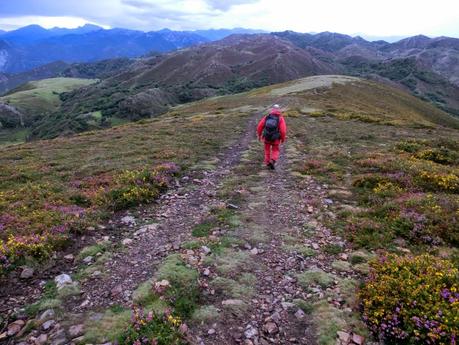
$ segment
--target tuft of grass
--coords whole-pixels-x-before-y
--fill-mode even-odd
[[[336,255],[342,252],[343,250],[344,249],[340,246],[335,244],[328,244],[324,246],[323,249],[324,252],[330,255]]]
[[[351,264],[346,261],[340,260],[336,260],[332,262],[331,267],[336,270],[340,272],[348,272],[352,271]]]
[[[210,235],[213,228],[214,229],[215,228],[215,224],[212,222],[206,221],[204,222],[194,226],[192,230],[192,236],[197,237],[206,237]]]
[[[314,309],[314,308],[313,304],[302,299],[295,299],[294,298],[293,303],[305,313],[307,314],[311,314]]]
[[[228,248],[223,250],[220,255],[208,257],[206,263],[214,265],[219,273],[224,274],[228,274],[232,272],[242,272],[250,267],[252,259],[248,253],[241,251],[235,251]]]
[[[199,296],[199,287],[198,280],[199,274],[197,270],[186,266],[184,262],[178,254],[173,254],[166,258],[158,270],[156,276],[156,280],[168,280],[171,286],[166,292],[167,296],[171,301],[176,313],[183,318],[187,318],[190,317],[196,307]]]
[[[319,269],[310,270],[300,273],[296,275],[298,282],[303,288],[308,289],[313,285],[318,285],[323,288],[329,287],[334,283],[335,277],[334,275],[325,272]]]
[[[295,245],[287,245],[283,246],[283,249],[288,252],[292,253],[296,253],[301,255],[305,257],[312,257],[317,255],[317,252],[311,248],[308,247],[303,245],[297,244]]]
[[[336,335],[338,331],[346,329],[347,325],[341,310],[331,305],[325,301],[322,301],[314,304],[312,313],[313,323],[316,329],[317,339],[319,345],[336,345]]]
[[[90,318],[86,321],[85,328],[86,332],[85,333],[84,338],[87,343],[92,343],[94,344],[108,342],[114,342],[124,331],[129,324],[131,317],[131,310],[127,309],[120,310],[118,309],[115,311],[109,310],[105,311],[100,320],[95,321]]]
[[[249,284],[245,284],[235,280],[227,278],[221,277],[217,277],[211,282],[211,286],[217,291],[220,292],[229,298],[238,299],[248,299],[252,297],[255,293],[254,288]]]
[[[193,322],[202,323],[213,322],[219,319],[220,315],[219,311],[215,306],[211,305],[204,305],[206,306],[202,306],[195,310],[191,318]]]
[[[98,253],[104,253],[107,248],[107,243],[98,243],[100,244],[95,244],[90,246],[84,247],[80,252],[77,257],[77,260],[81,260],[89,256],[95,257]]]

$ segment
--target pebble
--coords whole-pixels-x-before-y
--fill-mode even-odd
[[[273,322],[268,322],[263,326],[263,330],[270,335],[278,333],[279,330],[277,324]]]
[[[207,333],[209,334],[207,335],[212,335],[216,333],[216,330],[212,328],[210,329],[209,329]]]
[[[68,332],[69,336],[73,339],[78,337],[84,334],[84,325],[82,324],[77,324],[79,325],[74,325],[69,328]]]
[[[132,226],[130,225],[135,225],[136,223],[136,221],[134,217],[130,216],[125,216],[119,221],[125,225]]]
[[[363,345],[364,343],[364,337],[356,334],[353,334],[352,339],[353,342],[359,345]]]
[[[244,332],[245,337],[250,339],[258,335],[258,330],[254,327],[250,325],[249,325]]]
[[[48,331],[50,329],[55,325],[56,321],[54,320],[49,320],[47,321],[42,324],[42,328],[44,331]]]
[[[92,256],[88,256],[84,258],[83,261],[84,263],[88,264],[92,262],[93,261],[93,257]]]
[[[304,319],[305,315],[306,314],[302,311],[304,310],[299,309],[294,313],[296,314],[294,314],[297,319],[300,320]]]
[[[210,248],[206,246],[202,246],[201,249],[205,254],[207,254],[211,253],[211,249]]]
[[[133,242],[133,240],[129,238],[126,238],[122,240],[122,244],[126,246],[131,245]]]
[[[41,334],[41,335],[36,338],[35,337],[34,344],[37,345],[45,345],[47,343],[48,339],[48,338],[47,334]]]
[[[69,275],[65,274],[61,274],[61,275],[56,276],[54,280],[56,284],[58,290],[62,288],[67,285],[71,284],[72,283],[72,279]]]
[[[210,271],[207,267],[205,270],[204,268],[203,275],[205,276],[209,276],[210,275]]]
[[[12,323],[8,325],[7,330],[7,334],[8,336],[12,336],[20,332],[20,331],[25,324],[26,323],[22,320],[17,320]]]
[[[65,255],[64,258],[65,260],[70,262],[74,261],[74,255],[72,254],[67,254],[69,255]]]
[[[257,255],[259,252],[257,248],[254,248],[250,250],[250,253],[253,255]]]
[[[27,267],[24,267],[20,275],[20,278],[23,279],[27,279],[31,278],[34,274],[34,269],[31,268],[26,266]]]
[[[53,309],[47,309],[40,315],[39,320],[42,321],[50,319],[54,317],[55,315],[55,313]]]
[[[245,303],[241,300],[239,299],[228,299],[223,301],[222,300],[222,305],[242,305]]]

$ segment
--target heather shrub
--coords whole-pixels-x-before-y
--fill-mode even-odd
[[[374,333],[385,339],[387,343],[402,344],[454,344],[459,333],[459,272],[450,261],[439,259],[429,255],[410,257],[402,257],[391,255],[372,263],[372,269],[366,282],[359,293],[364,319]]]
[[[118,339],[118,345],[129,345],[133,344],[138,345],[146,344],[165,345],[176,345],[185,344],[184,337],[180,329],[182,323],[180,318],[167,313],[162,315],[152,312],[145,313],[142,308],[134,307],[132,311],[131,322],[123,333]]]
[[[114,178],[114,185],[110,187],[107,192],[104,189],[101,199],[102,203],[114,210],[120,210],[139,205],[140,204],[150,202],[159,196],[168,187],[171,176],[178,172],[178,168],[173,164],[164,164],[151,169],[149,168],[138,170],[126,170]]]

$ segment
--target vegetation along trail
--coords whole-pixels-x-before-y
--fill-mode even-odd
[[[175,108],[156,122],[123,126],[104,132],[85,134],[87,140],[101,140],[97,135],[105,135],[134,138],[144,141],[152,128],[165,135],[161,139],[166,141],[175,130],[179,140],[193,138],[187,152],[177,145],[172,148],[180,154],[174,162],[187,161],[188,167],[171,188],[154,202],[114,213],[108,221],[89,231],[83,247],[56,254],[67,264],[56,265],[42,283],[35,282],[27,292],[40,291],[40,296],[22,303],[2,295],[2,301],[16,307],[7,328],[18,321],[18,333],[4,338],[9,345],[25,340],[35,344],[137,344],[144,337],[155,337],[157,344],[311,344],[328,345],[371,344],[377,337],[380,311],[371,308],[373,299],[380,301],[379,290],[385,288],[395,291],[394,287],[369,281],[374,287],[366,291],[362,282],[368,281],[371,262],[378,254],[392,265],[402,265],[405,261],[390,261],[390,255],[406,256],[407,264],[434,267],[440,272],[441,292],[433,296],[448,318],[443,324],[444,334],[457,332],[457,304],[444,290],[451,278],[453,292],[458,274],[442,259],[457,260],[457,181],[456,176],[459,153],[457,122],[443,113],[434,114],[431,107],[395,89],[355,78],[322,75],[231,96],[219,97]],[[262,145],[255,140],[255,127],[265,108],[276,101],[283,106],[290,132],[275,171],[269,170],[262,165]],[[156,147],[162,160],[172,149]],[[238,127],[226,141],[224,134],[234,126]],[[100,148],[93,144],[88,150],[95,156]],[[391,293],[381,292],[389,305]],[[413,276],[426,271],[415,266]],[[137,154],[147,157],[148,146]],[[136,160],[130,160],[120,163],[123,168]],[[395,102],[379,102],[387,97]],[[398,267],[387,272],[402,272]],[[146,137],[138,135],[144,129]]]

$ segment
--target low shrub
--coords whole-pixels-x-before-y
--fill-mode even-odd
[[[439,259],[429,255],[410,257],[402,257],[391,255],[372,263],[372,269],[366,282],[359,293],[364,319],[374,333],[385,339],[388,343],[405,344],[455,344],[456,338],[459,334],[459,272],[450,261]]]
[[[182,332],[180,331],[181,319],[170,314],[159,315],[153,312],[145,313],[140,307],[133,307],[131,321],[128,327],[118,339],[118,345],[141,345],[143,344],[148,345],[154,344],[157,345],[176,345],[185,344],[184,336]]]
[[[115,177],[113,186],[102,192],[101,200],[103,204],[116,211],[139,205],[140,204],[150,202],[156,198],[164,191],[168,188],[171,177],[178,172],[177,166],[173,164],[164,164],[151,169],[147,168],[139,170],[124,171],[124,172]]]

